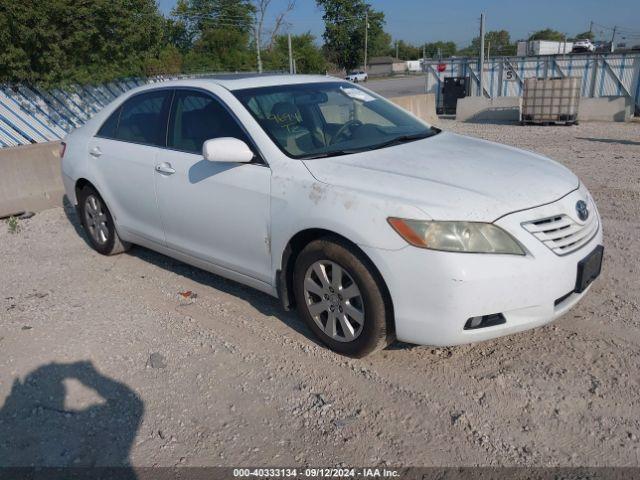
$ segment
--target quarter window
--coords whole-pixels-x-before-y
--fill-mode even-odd
[[[168,147],[192,153],[201,153],[204,142],[210,139],[224,137],[231,137],[239,139],[249,144],[245,134],[237,122],[221,103],[211,96],[201,92],[177,90],[173,101],[172,113],[170,117],[168,135]]]
[[[137,95],[125,102],[121,108],[121,112],[115,138],[122,141],[132,142],[164,147],[166,135],[166,121],[172,92],[168,90],[161,90]]]
[[[117,108],[109,117],[103,124],[97,133],[97,136],[112,139],[116,137],[116,133],[121,110],[121,108]]]

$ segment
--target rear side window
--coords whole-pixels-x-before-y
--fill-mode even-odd
[[[132,142],[164,147],[166,136],[166,124],[172,91],[168,90],[161,90],[137,95],[125,102],[122,106],[115,138],[122,141]]]
[[[168,147],[192,153],[201,153],[203,144],[206,140],[223,137],[231,137],[239,139],[250,144],[244,132],[235,119],[220,102],[211,96],[201,92],[184,90],[177,90],[173,101],[168,133]]]
[[[117,108],[109,117],[103,124],[97,133],[97,136],[112,139],[116,137],[116,133],[121,110],[121,108]]]

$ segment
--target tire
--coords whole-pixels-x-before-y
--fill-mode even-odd
[[[341,354],[359,358],[384,348],[394,340],[393,329],[393,314],[390,299],[375,268],[367,258],[346,242],[330,236],[310,243],[302,250],[296,259],[294,269],[293,286],[299,315],[324,345]],[[339,278],[335,275],[339,270],[342,274]]]
[[[122,241],[118,236],[112,216],[105,203],[94,187],[86,186],[79,192],[78,199],[78,210],[80,217],[81,223],[87,235],[90,245],[99,253],[105,255],[113,255],[125,252],[132,246],[127,242]]]

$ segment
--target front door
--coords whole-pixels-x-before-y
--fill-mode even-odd
[[[199,90],[177,89],[173,100],[167,135],[167,149],[160,152],[156,160],[156,187],[159,210],[164,228],[167,247],[267,283],[272,283],[269,237],[270,188],[271,170],[267,165],[258,162],[249,164],[211,162],[203,159],[202,146],[205,140],[222,137],[238,138],[250,144],[247,136],[223,104],[211,94]]]

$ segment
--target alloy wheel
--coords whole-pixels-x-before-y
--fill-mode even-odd
[[[101,200],[94,195],[90,195],[86,198],[84,207],[85,221],[91,237],[100,245],[106,244],[109,239],[109,235],[108,218]]]
[[[354,340],[361,334],[365,320],[364,307],[362,295],[358,286],[349,272],[335,262],[327,260],[321,260],[315,262],[308,268],[304,278],[304,293],[306,306],[311,316],[318,327],[333,340],[341,342],[350,342]]]

